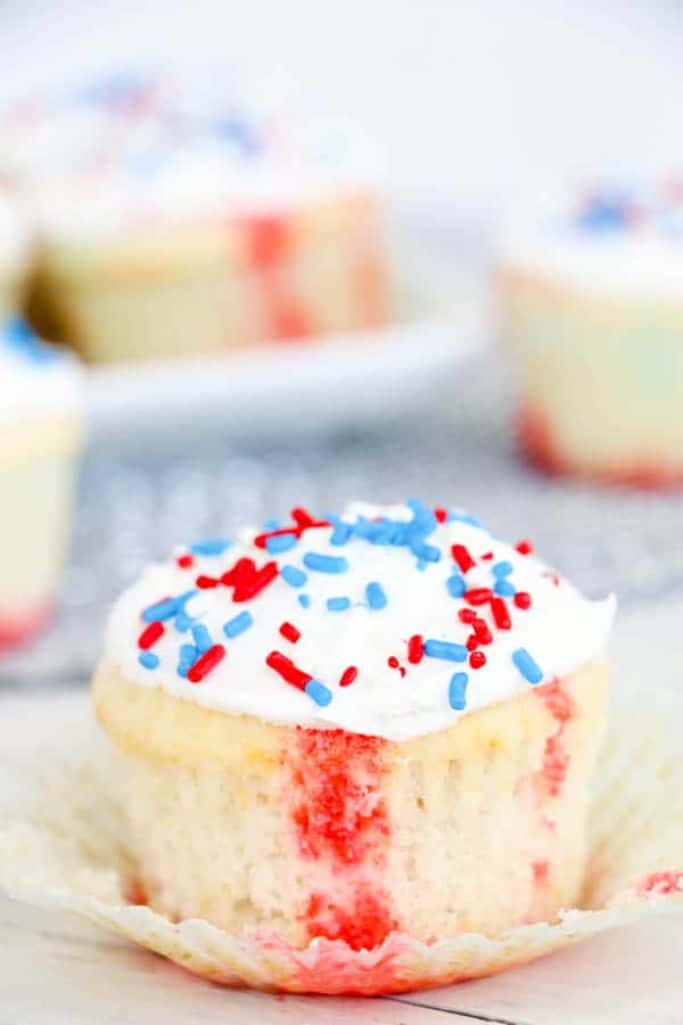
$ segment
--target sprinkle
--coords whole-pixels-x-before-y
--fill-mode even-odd
[[[513,571],[513,564],[506,560],[495,563],[491,568],[493,575],[498,578],[509,576]]]
[[[254,621],[252,615],[249,611],[244,610],[223,625],[223,631],[226,637],[231,639],[235,638],[243,633],[252,626]]]
[[[454,544],[451,548],[451,552],[452,556],[462,573],[465,573],[475,565],[474,561],[466,546],[459,544]]]
[[[201,682],[207,674],[211,672],[215,666],[219,664],[225,656],[226,650],[222,645],[216,644],[211,647],[205,652],[201,656],[192,666],[187,673],[187,677],[190,682],[195,683]]]
[[[196,646],[201,655],[203,654],[211,648],[213,642],[208,630],[204,624],[199,623],[192,626],[191,631]]]
[[[483,588],[477,588],[466,591],[463,597],[470,605],[477,606],[488,603],[493,596],[493,593],[491,589],[482,587]]]
[[[179,663],[177,671],[181,677],[186,677],[190,668],[198,657],[199,653],[193,644],[184,644],[180,646],[179,659]]]
[[[526,649],[520,648],[513,652],[512,656],[512,660],[515,665],[524,678],[532,685],[537,684],[543,679],[543,672]]]
[[[339,681],[339,687],[345,687],[351,685],[356,679],[358,675],[358,669],[354,666],[349,666],[344,671]]]
[[[176,558],[176,562],[179,568],[184,569],[191,568],[194,564],[194,559],[192,555],[188,553],[180,555]]]
[[[430,657],[451,661],[460,662],[464,662],[467,657],[467,651],[464,646],[456,643],[441,641],[437,639],[429,639],[424,642],[424,654]]]
[[[264,532],[271,532],[275,531],[279,529],[280,525],[279,521],[276,519],[269,519],[264,523],[262,528]]]
[[[286,527],[267,531],[256,536],[253,543],[258,547],[265,548],[269,539],[274,537],[286,535],[293,535],[299,539],[305,531],[312,528],[329,527],[330,523],[326,520],[316,520],[303,508],[297,507],[290,512],[295,525],[294,527]]]
[[[386,607],[387,603],[387,598],[383,588],[377,581],[371,581],[366,587],[366,596],[368,604],[372,610],[380,610]]]
[[[266,664],[276,672],[289,684],[301,690],[305,689],[307,683],[312,679],[311,675],[300,670],[291,660],[281,653],[277,651],[272,651],[267,656],[265,660]]]
[[[489,551],[485,553],[479,558],[483,561],[489,561],[493,559],[494,555],[492,551]]]
[[[298,542],[297,536],[293,533],[288,534],[284,534],[274,535],[266,539],[265,546],[269,554],[277,554],[285,552],[295,547]]]
[[[458,574],[453,574],[446,580],[446,586],[449,593],[453,598],[461,598],[465,593],[467,589],[464,578]]]
[[[486,665],[486,655],[480,651],[473,651],[469,657],[469,663],[472,669],[476,670],[481,668]]]
[[[448,696],[450,707],[455,710],[463,710],[466,706],[466,701],[465,697],[468,681],[468,677],[466,673],[458,672],[451,677]]]
[[[351,606],[351,602],[349,598],[344,596],[339,596],[337,597],[332,597],[327,599],[326,604],[328,610],[334,612],[345,611]]]
[[[503,597],[514,597],[515,591],[514,585],[504,578],[498,578],[494,586],[494,591],[496,595]]]
[[[477,615],[474,609],[467,608],[463,608],[458,611],[458,617],[460,621],[467,624],[471,624],[477,619]]]
[[[352,535],[352,526],[335,517],[329,517],[333,525],[333,531],[329,542],[334,546],[341,546],[347,543],[350,539]]]
[[[271,583],[278,575],[278,568],[276,562],[271,561],[263,565],[260,569],[256,569],[253,560],[246,558],[238,560],[233,567],[224,574],[221,580],[226,586],[233,586],[233,602],[240,603],[250,600],[255,597]]]
[[[138,647],[145,650],[151,647],[164,633],[164,627],[162,622],[158,621],[153,621],[143,630],[138,639]]]
[[[448,513],[446,509],[442,507],[436,507],[433,511],[436,519],[439,524],[442,524],[446,522],[448,518]]]
[[[147,651],[145,650],[140,653],[138,657],[138,662],[144,667],[151,670],[157,668],[159,664],[159,657],[151,651]]]
[[[190,546],[190,551],[197,555],[214,556],[220,555],[230,547],[231,543],[228,539],[221,538],[196,542]]]
[[[331,556],[308,551],[303,558],[304,565],[309,569],[316,572],[335,574],[343,573],[349,569],[349,564],[347,559],[342,556]]]
[[[476,636],[478,643],[486,645],[493,642],[493,636],[487,624],[484,620],[477,618],[472,623],[474,634]]]
[[[390,668],[399,670],[401,677],[405,677],[406,673],[406,669],[400,665],[398,658],[395,656],[390,656],[387,660],[387,664]]]
[[[181,610],[188,599],[197,593],[194,588],[178,596],[171,598],[167,598],[148,607],[143,611],[142,616],[143,621],[149,623],[157,620],[164,621],[173,617]]]
[[[312,679],[305,685],[304,692],[318,705],[324,707],[330,704],[332,700],[332,694],[330,690],[318,680]]]
[[[508,608],[502,597],[494,597],[491,601],[490,605],[491,611],[495,626],[499,629],[509,630],[511,627],[511,621]],[[515,603],[517,597],[515,595]]]
[[[284,621],[279,628],[279,633],[286,639],[292,643],[297,643],[301,636],[300,632],[291,622]]]
[[[438,547],[421,542],[419,539],[412,539],[409,545],[414,554],[420,559],[428,563],[435,563],[440,561],[442,556],[441,550]]]
[[[195,582],[198,588],[203,589],[209,589],[218,587],[220,580],[217,578],[202,574],[197,577]]]
[[[425,559],[418,559],[416,564],[416,568],[419,572],[423,572],[427,569],[428,563]]]
[[[280,568],[280,574],[285,581],[292,587],[297,588],[303,586],[307,580],[307,574],[297,567],[290,565],[286,565]]]
[[[414,664],[419,664],[423,658],[424,652],[423,637],[420,635],[412,635],[408,642],[408,649],[407,658],[409,663]]]
[[[310,607],[311,603],[310,595],[306,594],[298,594],[298,600],[301,606],[306,609]]]
[[[177,615],[174,622],[175,629],[179,632],[186,632],[192,624],[193,620],[183,609]]]
[[[533,553],[533,548],[532,544],[529,540],[525,539],[519,541],[515,546],[517,552],[523,555],[529,555]]]
[[[466,647],[469,653],[475,650],[479,647],[479,640],[475,632],[468,636],[466,643]]]
[[[520,591],[516,593],[513,600],[515,605],[519,608],[523,610],[529,609],[532,603],[531,595],[527,592]]]

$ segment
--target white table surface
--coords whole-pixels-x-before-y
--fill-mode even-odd
[[[226,989],[194,978],[165,960],[73,918],[20,905],[0,898],[0,1025],[206,1025],[256,1022],[260,1025],[386,1025],[433,1025],[482,1021],[510,1025],[683,1025],[683,924],[680,916],[662,918],[608,933],[496,977],[396,998],[362,999],[279,996]],[[667,670],[670,684],[683,668],[683,650],[642,644],[643,631],[662,638],[679,636],[675,627],[683,620],[683,607],[670,604],[623,618],[616,636],[617,676],[641,672],[640,653],[646,651],[650,672]],[[46,699],[40,696],[0,697],[0,744],[14,746],[30,735],[34,740]],[[54,729],[60,705],[67,708],[78,696],[50,701],[50,727]]]

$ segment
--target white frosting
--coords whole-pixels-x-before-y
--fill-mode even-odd
[[[36,339],[31,342],[30,347],[9,343],[8,338],[11,324],[0,330],[0,422],[5,419],[15,422],[19,419],[31,419],[53,414],[76,414],[80,411],[82,396],[82,372],[79,362],[72,354],[57,350]],[[38,357],[30,351],[33,346],[37,347]]]
[[[603,654],[615,611],[615,598],[590,602],[565,580],[555,577],[534,555],[522,555],[478,526],[454,519],[435,528],[424,541],[441,552],[440,561],[420,563],[411,547],[375,544],[356,536],[343,545],[331,544],[332,528],[309,528],[290,551],[271,555],[252,544],[256,532],[247,530],[221,555],[196,556],[193,567],[181,569],[174,560],[150,566],[138,582],[121,596],[111,614],[106,641],[105,660],[120,667],[126,678],[143,686],[158,687],[179,698],[233,714],[247,713],[269,722],[334,727],[399,741],[450,726],[461,714],[512,697],[530,686],[511,658],[514,652],[524,648],[543,671],[543,683],[565,675]],[[250,602],[233,602],[231,586],[200,590],[186,602],[185,611],[208,629],[212,643],[226,646],[225,658],[200,682],[194,683],[178,674],[180,644],[193,643],[190,632],[179,633],[172,618],[165,620],[165,634],[149,649],[160,661],[151,669],[139,664],[138,638],[145,626],[140,613],[163,598],[186,593],[200,573],[217,579],[241,557],[251,557],[259,568],[269,561],[305,569],[307,582],[296,589],[279,576]],[[451,597],[446,581],[456,572],[450,552],[452,544],[464,544],[476,560],[493,551],[493,560],[478,561],[465,575],[468,589],[492,586],[492,566],[503,560],[514,566],[509,579],[516,590],[530,593],[532,606],[524,611],[508,599],[512,629],[495,629],[488,605],[476,609],[491,627],[493,643],[481,647],[488,662],[481,668],[425,655],[417,665],[407,661],[407,643],[413,635],[464,645],[472,629],[459,619],[458,611],[470,607],[464,599]],[[333,700],[321,708],[305,693],[286,683],[264,660],[275,649],[328,688]],[[342,515],[343,522],[355,523],[359,515],[409,521],[413,514],[406,506],[379,507],[354,504]],[[348,569],[337,574],[307,570],[303,558],[308,551],[347,559]],[[449,702],[449,680],[458,671],[468,673],[465,710],[453,709]],[[246,610],[253,616],[253,625],[234,639],[226,638],[222,625]],[[368,582],[380,582],[387,599],[386,608],[371,608],[365,593]],[[325,600],[337,596],[349,597],[352,605],[345,611],[329,611]],[[302,634],[295,644],[278,633],[283,622],[293,623]],[[358,676],[350,686],[339,686],[341,675],[348,666],[357,666]],[[406,670],[405,677],[387,663],[393,655]],[[297,598],[302,593],[310,596],[310,606],[303,609]]]

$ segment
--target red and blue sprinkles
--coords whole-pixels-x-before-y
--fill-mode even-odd
[[[142,610],[137,643],[139,665],[150,671],[159,669],[170,638],[177,636],[177,675],[194,685],[204,683],[227,655],[227,647],[217,641],[201,618],[200,601],[186,610],[186,603],[203,592],[228,591],[227,603],[254,604],[253,610],[245,608],[212,628],[239,646],[241,637],[259,621],[258,597],[277,581],[283,581],[279,594],[289,592],[302,610],[312,607],[311,595],[302,590],[309,581],[309,573],[340,577],[352,567],[346,554],[330,554],[310,548],[301,539],[313,540],[313,532],[328,530],[323,541],[340,549],[356,539],[370,545],[404,549],[416,559],[408,565],[423,572],[451,556],[451,570],[445,578],[446,593],[454,600],[453,626],[457,640],[445,633],[427,638],[417,631],[397,639],[395,648],[384,653],[385,664],[405,678],[425,660],[466,664],[475,674],[488,664],[484,648],[494,644],[499,633],[514,629],[513,618],[532,607],[532,595],[514,585],[515,565],[505,557],[496,561],[493,550],[481,552],[471,543],[457,542],[443,548],[427,540],[441,524],[451,524],[451,541],[459,523],[483,529],[473,517],[439,507],[432,510],[415,500],[406,503],[412,515],[409,519],[393,519],[385,514],[372,518],[361,515],[351,522],[331,514],[319,520],[300,506],[291,511],[291,524],[269,521],[252,542],[262,557],[240,556],[225,571],[217,561],[233,544],[226,537],[198,541],[173,558],[176,566],[193,586],[174,596],[166,595]],[[265,656],[265,664],[286,684],[300,691],[321,708],[333,702],[335,691],[363,680],[363,666],[357,658],[336,671],[336,686],[329,686],[276,649]],[[366,582],[363,595],[339,593],[316,598],[315,610],[342,616],[358,608],[381,614],[390,604],[389,595],[381,578]],[[470,672],[458,671],[444,679],[444,695],[453,711],[466,709]],[[519,675],[533,687],[544,679],[543,671],[527,648],[517,647],[509,657]],[[275,629],[286,642],[295,646],[304,634],[294,623],[284,619]],[[524,539],[515,546],[520,556],[532,555],[532,545]],[[290,561],[281,564],[276,557],[287,554]]]

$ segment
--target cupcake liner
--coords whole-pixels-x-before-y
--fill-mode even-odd
[[[4,745],[0,759],[0,888],[13,898],[74,913],[113,930],[210,980],[226,984],[303,993],[395,993],[493,974],[608,929],[667,912],[683,913],[683,749],[680,744],[683,698],[667,691],[619,691],[613,702],[610,725],[598,768],[591,807],[590,850],[581,906],[563,911],[556,921],[525,926],[494,937],[466,933],[425,944],[405,934],[392,933],[380,947],[370,951],[352,951],[343,941],[317,940],[298,951],[268,932],[235,937],[199,918],[176,922],[135,901],[135,865],[126,845],[125,815],[117,799],[112,755],[88,713],[85,698],[70,702],[46,738],[32,736],[30,745],[16,740]]]

